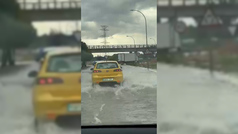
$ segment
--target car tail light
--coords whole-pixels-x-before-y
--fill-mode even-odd
[[[49,84],[53,83],[53,79],[52,78],[48,78],[47,80],[47,84],[48,82]]]
[[[102,72],[101,70],[94,70],[93,73],[97,73]]]
[[[37,84],[41,85],[52,84],[59,84],[63,83],[63,80],[59,78],[53,78],[49,77],[51,78],[38,78],[37,83]]]
[[[115,69],[114,72],[121,72],[123,70],[119,69]]]
[[[56,116],[55,114],[48,114],[47,117],[48,119],[53,120],[57,117]]]
[[[46,84],[46,83],[45,79],[40,79],[39,78],[38,83],[42,85],[42,84]]]

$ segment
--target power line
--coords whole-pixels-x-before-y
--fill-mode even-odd
[[[103,31],[103,33],[102,37],[104,37],[104,41],[101,43],[104,43],[104,45],[108,45],[106,44],[110,42],[107,42],[107,36],[106,32],[110,30],[106,29],[109,27],[106,25],[102,25],[102,27],[101,25],[102,29],[99,29]]]

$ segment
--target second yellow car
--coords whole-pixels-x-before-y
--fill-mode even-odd
[[[116,61],[100,61],[95,64],[94,68],[90,69],[93,71],[92,76],[92,85],[95,86],[95,84],[108,84],[106,83],[114,84],[118,84],[122,85],[124,79],[123,78],[123,73],[122,68],[118,62]]]

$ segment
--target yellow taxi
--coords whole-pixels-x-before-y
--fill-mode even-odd
[[[94,68],[90,69],[93,71],[92,74],[92,84],[93,88],[96,84],[102,85],[100,84],[108,84],[106,83],[114,84],[118,84],[122,85],[123,81],[123,75],[122,68],[118,62],[116,61],[99,61],[95,64]]]
[[[39,125],[47,121],[55,121],[61,117],[80,117],[81,115],[81,56],[81,48],[75,47],[66,49],[53,51],[47,54],[45,58],[39,71],[33,71],[28,74],[29,77],[35,77],[36,81],[33,90],[33,104],[35,119],[35,125],[36,129],[39,129]]]

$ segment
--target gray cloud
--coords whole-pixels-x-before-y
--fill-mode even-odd
[[[155,10],[157,7],[157,0],[83,0],[81,4],[82,10],[82,18],[81,16],[82,24],[82,38],[89,39],[95,39],[99,38],[102,34],[102,31],[100,31],[101,27],[101,25],[108,25],[109,33],[108,31],[108,36],[111,36],[115,34],[138,33],[144,34],[145,32],[144,19],[141,14],[132,12],[130,11],[131,9],[144,10],[152,8]],[[157,35],[156,34],[156,25],[157,27],[156,15],[152,17],[150,17],[147,13],[148,33],[148,37]],[[156,10],[155,13],[152,14],[156,14]]]

